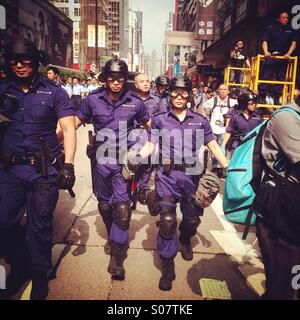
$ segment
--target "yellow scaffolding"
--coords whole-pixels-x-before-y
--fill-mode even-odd
[[[260,79],[261,62],[265,61],[266,57],[260,54],[252,58],[251,78],[250,85],[250,89],[257,93],[259,92],[259,85],[262,84],[279,85],[283,85],[282,97],[280,105],[258,104],[258,107],[263,107],[271,109],[276,109],[286,104],[294,101],[294,95],[296,79],[297,69],[298,57],[290,57],[288,60],[286,75],[285,81],[271,80],[264,80]],[[270,58],[276,60],[287,60],[287,58],[283,56],[271,56]]]
[[[233,67],[229,66],[225,69],[224,78],[224,84],[228,85],[226,86],[237,87],[250,87],[251,83],[251,68],[245,68]],[[230,77],[231,71],[241,71],[243,76],[243,82],[241,83],[231,83],[230,81]]]

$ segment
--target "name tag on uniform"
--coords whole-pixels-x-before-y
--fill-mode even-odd
[[[52,95],[52,92],[48,91],[43,91],[37,90],[36,92],[37,94],[41,94]]]
[[[127,108],[135,108],[135,105],[131,104],[123,104],[122,107]]]
[[[197,126],[202,125],[202,123],[188,123],[189,126]]]

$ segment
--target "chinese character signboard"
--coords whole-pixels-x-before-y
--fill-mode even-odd
[[[95,47],[96,45],[96,30],[95,25],[88,25],[88,47]],[[98,47],[101,48],[105,48],[105,44],[106,28],[104,25],[98,25]]]
[[[215,32],[215,25],[216,7],[217,1],[215,0],[199,0],[197,4],[196,35],[196,39],[199,40],[205,40],[212,41],[214,40]]]

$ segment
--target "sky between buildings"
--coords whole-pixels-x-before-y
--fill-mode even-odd
[[[157,51],[159,59],[162,55],[162,44],[163,46],[165,28],[169,18],[169,12],[174,12],[175,2],[174,0],[131,0],[131,6],[132,10],[136,10],[143,11],[143,43],[145,52],[151,54],[154,49]]]

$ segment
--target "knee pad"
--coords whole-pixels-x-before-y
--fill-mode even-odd
[[[179,228],[181,232],[187,235],[195,235],[197,231],[197,229],[201,222],[200,218],[197,216],[193,216],[195,217],[184,217],[180,224]]]
[[[131,211],[130,204],[125,202],[119,202],[121,203],[116,203],[114,206],[115,213],[114,216],[114,222],[119,228],[123,230],[127,230],[129,227],[131,215]]]
[[[162,238],[169,240],[176,234],[177,224],[176,215],[174,212],[173,214],[169,213],[167,214],[161,215],[159,223],[159,231]]]
[[[98,200],[98,209],[100,214],[104,220],[112,219],[112,208],[110,204],[101,200]]]
[[[157,216],[160,212],[159,200],[158,195],[156,191],[157,190],[149,190],[146,197],[146,205],[147,203],[148,210],[151,216]]]

